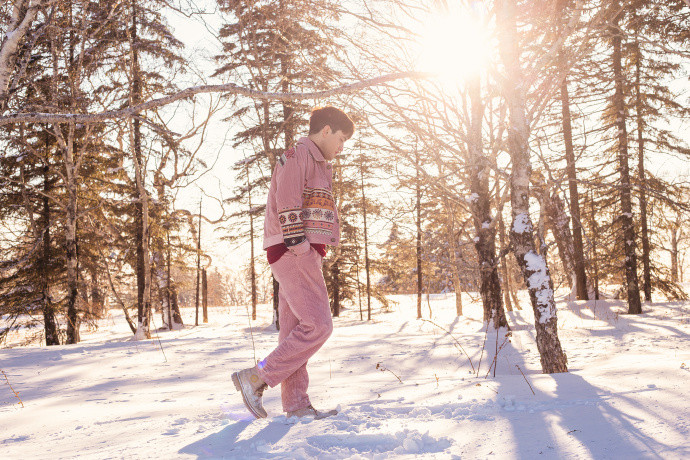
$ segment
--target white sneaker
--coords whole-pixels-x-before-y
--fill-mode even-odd
[[[268,386],[259,376],[257,366],[239,371],[232,374],[232,380],[237,390],[241,393],[244,402],[249,411],[257,418],[266,418],[267,414],[262,404],[262,397],[264,389]]]
[[[299,418],[306,417],[313,417],[317,420],[333,416],[338,414],[337,410],[319,411],[311,405],[307,406],[307,407],[293,411],[287,412],[287,418],[294,416]]]

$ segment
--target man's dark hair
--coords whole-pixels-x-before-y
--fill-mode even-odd
[[[333,132],[341,131],[346,135],[348,139],[354,134],[354,123],[346,113],[332,106],[327,106],[320,108],[318,107],[312,110],[310,118],[310,129],[309,134],[315,134],[321,131],[325,126],[329,126]]]

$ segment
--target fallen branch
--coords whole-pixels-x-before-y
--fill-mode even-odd
[[[187,88],[176,93],[123,109],[90,114],[83,114],[69,113],[65,114],[51,113],[15,113],[0,117],[0,126],[17,123],[97,123],[113,119],[132,118],[141,112],[163,106],[179,100],[186,99],[198,94],[213,93],[235,94],[261,100],[292,101],[322,99],[341,94],[351,93],[361,89],[401,79],[421,79],[430,77],[434,74],[413,71],[390,74],[353,83],[329,90],[301,93],[282,93],[264,92],[238,86],[232,83],[216,85],[204,85]]]
[[[10,383],[8,378],[4,371],[0,369],[0,371],[3,375],[5,378],[7,385],[8,385],[15,396],[19,401],[19,403],[23,409],[24,407],[24,405],[19,395],[14,389]]]

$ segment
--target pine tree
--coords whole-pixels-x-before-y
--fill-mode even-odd
[[[220,37],[223,42],[223,53],[215,58],[219,66],[214,75],[228,78],[245,87],[261,91],[285,92],[313,90],[323,88],[336,75],[329,67],[329,56],[332,52],[330,36],[325,33],[322,21],[329,21],[329,14],[316,18],[310,14],[311,3],[307,1],[288,2],[283,0],[277,2],[259,1],[249,3],[232,0],[218,0],[220,8],[230,21],[223,25],[220,31]],[[247,165],[251,167],[249,187],[239,186],[233,200],[247,202],[247,195],[251,189],[257,204],[265,194],[278,156],[293,145],[298,132],[304,129],[308,118],[309,108],[306,103],[290,101],[285,102],[251,101],[240,105],[228,118],[243,127],[234,137],[233,148],[240,148],[244,151]],[[274,320],[278,326],[278,284],[274,279]],[[237,173],[238,183],[245,184],[247,171],[240,167]],[[244,210],[234,215],[235,219],[243,216],[248,211]]]

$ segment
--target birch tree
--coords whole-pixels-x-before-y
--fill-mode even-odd
[[[505,76],[503,81],[504,93],[509,110],[508,150],[510,154],[512,165],[510,182],[512,222],[510,232],[512,250],[521,269],[528,288],[535,318],[536,336],[537,345],[540,354],[543,373],[567,372],[567,358],[561,347],[557,332],[557,318],[552,281],[546,261],[536,250],[534,243],[534,228],[530,217],[529,200],[529,183],[531,171],[531,165],[529,145],[530,127],[526,111],[526,83],[520,63],[519,40],[517,35],[516,12],[516,0],[498,0],[495,4],[500,52],[505,71]]]

